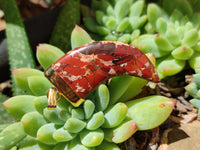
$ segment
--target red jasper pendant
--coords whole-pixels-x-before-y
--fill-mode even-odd
[[[83,45],[72,50],[67,53],[53,64],[45,70],[45,75],[51,82],[57,88],[58,92],[71,102],[75,106],[80,105],[92,90],[93,90],[104,81],[114,76],[121,75],[129,75],[141,77],[158,83],[159,79],[154,67],[145,54],[136,48],[124,43],[111,41],[97,41],[87,44]]]

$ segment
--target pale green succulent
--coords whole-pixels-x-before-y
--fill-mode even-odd
[[[104,0],[100,1],[96,0],[92,0],[92,8],[95,14],[95,18],[89,17],[87,17],[83,18],[84,22],[84,24],[89,31],[93,33],[96,33],[101,36],[101,39],[105,40],[120,41],[126,43],[131,43],[140,33],[140,28],[143,27],[147,20],[147,16],[143,11],[146,6],[144,1],[143,0],[139,0],[134,2],[134,0],[117,0],[119,1],[111,0]]]
[[[15,149],[17,148],[21,150],[30,149],[47,149],[60,150],[64,149],[73,150],[95,150],[101,150],[102,148],[110,150],[114,150],[120,149],[117,144],[123,142],[133,135],[138,130],[145,130],[154,128],[158,126],[166,120],[172,111],[175,104],[174,100],[161,96],[152,96],[146,97],[132,101],[127,101],[142,91],[142,87],[148,82],[146,80],[129,76],[119,76],[112,78],[109,85],[101,84],[94,92],[89,95],[81,106],[77,107],[72,106],[63,96],[57,103],[57,109],[47,109],[48,100],[46,95],[50,87],[53,86],[44,76],[42,71],[28,68],[13,69],[13,74],[16,82],[19,87],[26,92],[27,95],[21,95],[10,98],[3,103],[4,108],[18,121],[4,129],[0,134],[0,149]],[[62,51],[55,47],[48,44],[40,44],[37,49],[37,57],[39,62],[44,69],[54,62],[64,54]],[[83,30],[77,26],[72,33],[72,46],[75,47],[91,41],[90,36]]]

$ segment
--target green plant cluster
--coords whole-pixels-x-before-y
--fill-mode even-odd
[[[84,18],[84,23],[86,28],[90,31],[100,35],[106,40],[120,41],[131,44],[141,50],[145,53],[153,53],[156,58],[156,68],[159,74],[160,79],[170,76],[174,75],[183,70],[188,60],[190,67],[196,70],[200,68],[199,62],[200,56],[200,47],[199,42],[200,38],[199,34],[200,20],[200,13],[192,11],[195,4],[185,0],[174,0],[173,3],[168,0],[163,0],[161,5],[153,3],[147,4],[142,0],[133,1],[125,0],[104,0],[100,1],[94,0],[92,2],[92,8],[95,14],[95,18],[89,17]]]
[[[27,95],[21,95],[10,98],[3,103],[4,108],[19,122],[12,124],[3,130],[0,134],[0,149],[10,149],[17,145],[17,148],[21,150],[30,149],[47,149],[60,150],[64,149],[73,150],[95,150],[93,149],[100,150],[105,149],[109,150],[120,149],[117,144],[123,142],[133,135],[138,130],[145,130],[154,128],[158,126],[166,120],[172,111],[175,104],[174,100],[161,96],[151,96],[125,102],[140,92],[142,87],[146,84],[146,80],[129,76],[120,76],[112,78],[109,85],[101,84],[94,92],[89,95],[81,106],[77,107],[72,106],[63,96],[57,103],[57,109],[47,109],[48,100],[46,95],[50,87],[53,86],[44,76],[42,71],[29,68],[22,68],[13,70],[13,76],[18,86],[24,91],[26,91]],[[64,54],[60,49],[48,44],[40,44],[37,49],[37,58],[39,62],[44,69],[53,63]],[[90,36],[83,30],[80,27],[76,26],[72,33],[72,45],[75,47],[91,41]]]
[[[195,73],[197,74],[193,74],[193,81],[185,87],[185,89],[190,95],[191,96],[193,97],[190,101],[191,104],[198,109],[198,116],[200,116],[200,79],[199,81],[200,77],[200,73]]]
[[[147,21],[147,16],[143,11],[143,10],[145,6],[145,2],[143,1],[139,1],[133,2],[133,0],[121,0],[117,1],[113,0],[104,0],[100,1],[96,0],[92,0],[92,9],[94,10],[95,16],[95,20],[91,17],[87,17],[83,18],[84,24],[88,30],[92,32],[100,35],[102,39],[106,40],[110,40],[123,42],[126,43],[130,43],[140,34],[140,30],[139,29],[144,26],[144,25]]]

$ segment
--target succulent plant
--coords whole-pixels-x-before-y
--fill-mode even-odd
[[[10,149],[15,146],[22,150],[25,149],[49,149],[60,150],[65,149],[74,150],[85,149],[83,150],[95,149],[99,150],[103,148],[111,150],[114,149],[120,149],[116,144],[123,142],[133,135],[138,130],[147,130],[158,126],[166,120],[172,111],[176,101],[163,96],[151,96],[126,102],[140,92],[142,87],[147,83],[144,79],[128,76],[119,76],[112,78],[109,85],[102,84],[93,92],[89,95],[82,105],[78,107],[72,106],[63,96],[57,103],[57,109],[47,109],[48,102],[46,94],[52,85],[44,76],[42,71],[28,68],[13,69],[13,74],[17,84],[23,91],[26,91],[26,95],[21,95],[10,98],[3,103],[4,108],[19,122],[12,124],[3,130],[0,134],[0,149]],[[37,57],[39,62],[44,69],[53,63],[64,54],[60,49],[48,44],[40,44],[37,48]],[[72,33],[72,45],[75,47],[91,41],[90,36],[83,30],[80,27],[76,26]]]
[[[184,0],[183,1],[177,0],[173,1],[173,5],[170,1],[164,0],[162,3],[162,8],[157,4],[151,3],[147,5],[143,0],[131,1],[125,0],[105,0],[101,1],[93,0],[92,3],[92,8],[95,14],[95,18],[89,17],[85,17],[84,20],[85,27],[91,32],[95,33],[101,36],[105,40],[121,41],[127,43],[131,44],[141,50],[145,53],[153,53],[157,59],[156,67],[159,74],[160,79],[170,76],[174,75],[183,70],[187,60],[189,63],[191,68],[197,70],[200,68],[199,64],[199,40],[200,14],[197,12],[193,12],[193,8],[195,4],[188,2],[190,1]]]
[[[186,0],[184,4],[184,9],[180,9],[179,7],[175,8],[169,4],[171,2],[164,0],[162,8],[156,4],[152,3],[148,5],[147,10],[148,21],[149,21],[145,27],[147,33],[134,40],[132,43],[135,47],[140,48],[144,52],[152,52],[155,56],[157,58],[157,62],[156,67],[158,72],[161,79],[167,76],[175,75],[179,72],[184,69],[187,60],[189,63],[191,68],[198,69],[198,59],[199,51],[198,47],[199,43],[199,22],[195,22],[200,19],[200,14],[191,12],[191,6]],[[165,8],[169,10],[166,6],[172,7],[169,15],[163,8]],[[152,34],[152,30],[155,34]],[[178,0],[175,1],[178,3]]]
[[[200,73],[195,73],[197,74],[193,74],[192,78],[193,78],[192,82],[185,87],[185,89],[189,94],[189,95],[193,97],[190,101],[191,104],[198,109],[198,115],[200,118],[200,83],[199,79],[200,77]]]
[[[95,14],[95,18],[90,17],[86,17],[83,19],[85,25],[88,30],[94,33],[96,33],[100,35],[102,39],[106,40],[119,41],[126,43],[130,43],[140,34],[140,30],[137,29],[140,29],[146,23],[147,19],[147,15],[143,13],[143,10],[145,6],[145,1],[141,0],[135,2],[132,0],[117,0],[119,1],[111,0],[104,0],[100,1],[96,0],[92,0],[92,8]]]

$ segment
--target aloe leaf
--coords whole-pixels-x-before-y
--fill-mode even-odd
[[[40,127],[45,124],[46,124],[46,122],[42,115],[35,111],[33,112],[26,113],[23,117],[22,116],[21,122],[25,132],[26,133],[31,136],[35,137],[37,136],[37,132]]]
[[[118,103],[113,106],[109,108],[104,112],[104,116],[105,120],[102,126],[104,128],[112,128],[118,126],[124,119],[126,115],[128,108],[124,103]],[[116,117],[113,117],[114,116]]]
[[[71,45],[72,49],[73,49],[84,44],[89,43],[92,41],[92,40],[89,34],[83,29],[77,25],[76,25],[72,32],[71,37]]]
[[[59,48],[65,52],[71,49],[71,45],[70,40],[71,33],[77,23],[78,25],[80,21],[80,0],[67,0],[59,15],[59,16],[51,36],[50,43],[51,44]]]
[[[16,83],[20,88],[28,93],[32,94],[32,93],[29,87],[28,82],[28,77],[33,76],[41,76],[39,77],[43,76],[43,72],[35,69],[27,68],[18,68],[20,69],[16,69],[12,71],[13,75],[14,78]]]
[[[35,111],[34,104],[33,106],[33,101],[35,98],[34,96],[26,95],[19,95],[21,96],[17,96],[10,98],[3,103],[2,104],[6,110],[7,110],[9,114],[15,118],[15,119],[20,120],[23,115],[29,112],[34,111]]]
[[[128,118],[133,120],[137,123],[138,129],[139,130],[146,130],[154,128],[158,126],[164,122],[169,116],[173,109],[176,103],[174,100],[163,96],[150,96],[146,97],[135,100],[130,101],[125,104],[128,106],[128,111],[127,116]]]
[[[47,124],[46,124],[39,128],[38,132],[37,133],[37,137],[40,142],[51,145],[55,144],[58,142],[53,138],[53,134],[56,130],[55,124],[53,123],[49,123]]]
[[[88,147],[93,147],[97,146],[101,144],[104,138],[104,133],[100,128],[95,130],[89,131],[91,130],[86,130],[86,129],[81,132],[80,135],[80,139],[82,144]]]
[[[10,69],[12,70],[18,68],[26,67],[31,68],[35,68],[35,63],[27,36],[26,31],[25,33],[25,28],[20,15],[17,4],[15,0],[9,0],[3,1],[5,0],[0,0],[0,4],[3,10],[5,15],[6,25],[6,33],[8,48],[9,59],[10,65]],[[24,94],[24,92],[20,90],[16,84],[16,83],[12,75],[13,90],[13,94],[16,95]],[[12,12],[14,13],[9,13]]]
[[[25,138],[26,134],[24,131],[24,130],[20,122],[19,122],[12,124],[4,129],[0,134],[0,149],[4,150],[8,150],[10,149],[23,139]]]
[[[28,81],[29,87],[33,94],[37,96],[39,96],[46,95],[51,87],[53,87],[53,86],[45,77],[35,76],[30,76],[32,77],[28,77]]]
[[[45,69],[55,62],[61,57],[64,55],[64,52],[62,51],[58,48],[49,44],[39,44],[39,46],[37,46],[37,54],[36,52],[37,59],[42,67]]]

